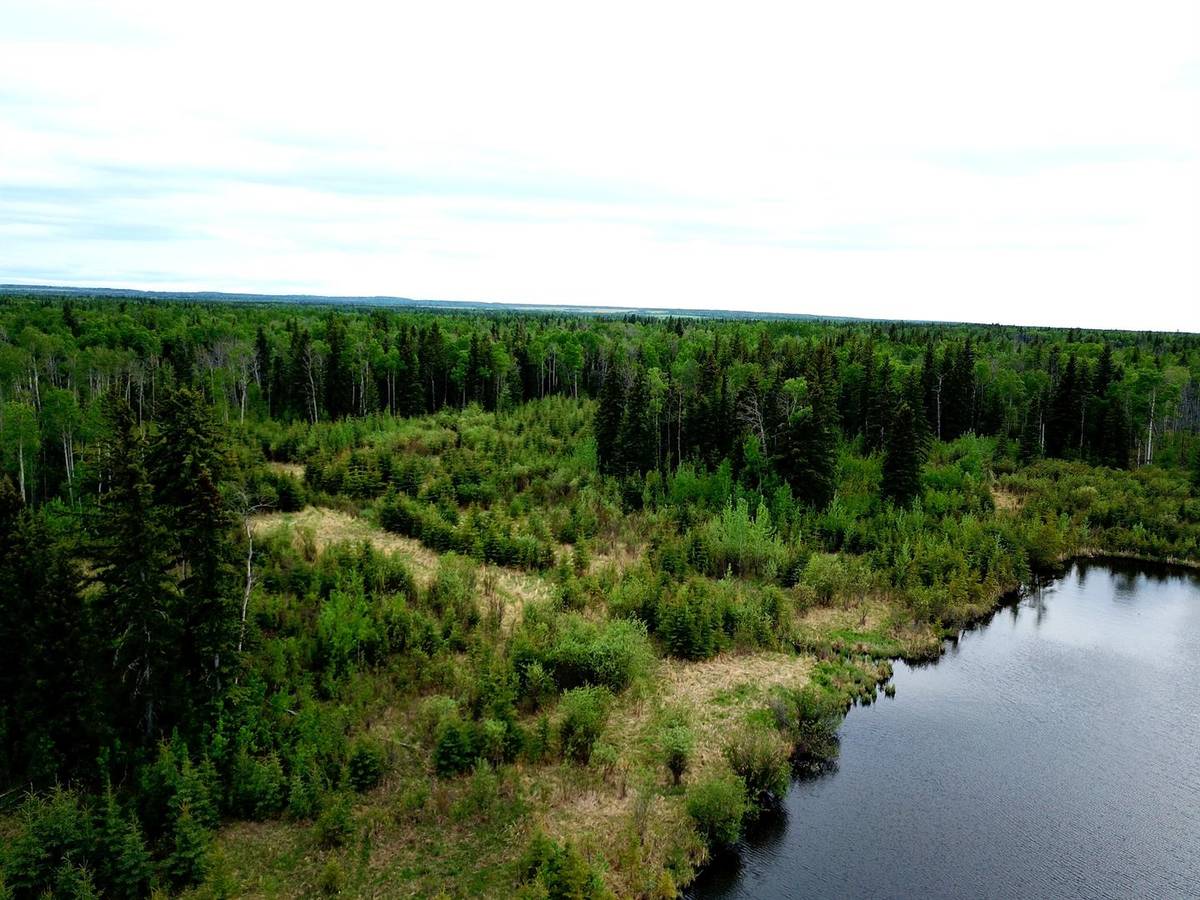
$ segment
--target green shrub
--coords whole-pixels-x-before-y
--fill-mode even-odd
[[[63,863],[55,872],[52,896],[64,900],[99,900],[101,894],[97,891],[92,874],[86,867],[68,862]]]
[[[318,880],[318,887],[325,896],[335,896],[341,893],[345,886],[345,873],[339,861],[335,859],[330,859],[322,870]]]
[[[593,748],[603,729],[611,696],[606,688],[574,688],[564,694],[560,703],[559,742],[561,751],[564,757],[580,763],[588,763]]]
[[[88,859],[94,852],[94,838],[90,817],[80,798],[74,791],[57,787],[46,797],[29,794],[18,810],[18,831],[4,855],[5,876],[8,888],[17,897],[36,897],[47,891],[52,892],[60,865]]]
[[[164,862],[164,867],[171,884],[178,889],[202,882],[208,869],[209,834],[192,815],[189,807],[184,804],[174,825],[172,846]]]
[[[783,543],[777,538],[766,503],[761,501],[752,517],[746,499],[740,499],[734,504],[727,504],[720,514],[707,522],[696,534],[704,549],[698,558],[700,570],[712,576],[721,577],[731,570],[735,575],[768,580],[774,579],[785,563],[786,553]]]
[[[687,812],[694,822],[703,840],[712,849],[730,846],[737,842],[741,836],[742,824],[748,810],[745,784],[735,775],[728,773],[700,781],[688,789],[686,800]]]
[[[444,718],[438,729],[433,756],[434,768],[439,777],[450,777],[472,768],[478,755],[476,751],[473,730],[469,723],[465,722],[455,713]]]
[[[263,819],[275,815],[283,808],[286,798],[284,776],[278,757],[272,754],[264,758],[251,757],[243,748],[235,758],[230,777],[230,809],[235,815],[250,819]],[[193,818],[201,818],[193,813]]]
[[[532,662],[540,662],[561,690],[584,686],[603,686],[615,692],[622,690],[648,670],[653,655],[644,624],[627,620],[610,620],[600,623],[594,623],[572,613],[558,620],[559,630],[548,647],[541,650],[519,645],[514,650],[515,661],[526,674]]]
[[[522,883],[534,890],[526,892],[525,896],[546,898],[550,900],[600,900],[611,896],[604,886],[602,878],[570,843],[561,846],[538,831],[519,862],[518,867]]]
[[[330,849],[344,846],[352,837],[354,829],[350,796],[343,794],[337,794],[326,798],[323,807],[314,824],[314,836],[319,846]]]
[[[382,778],[384,767],[383,751],[376,742],[360,737],[353,744],[348,762],[348,778],[350,786],[357,792],[364,792],[376,786]]]
[[[665,765],[672,778],[672,783],[677,787],[689,765],[694,744],[694,736],[690,728],[682,724],[675,724],[665,727],[660,737],[660,750]]]
[[[747,799],[753,809],[762,809],[779,801],[789,788],[791,773],[787,749],[777,735],[765,728],[756,726],[745,726],[731,737],[724,747],[723,752],[733,771],[745,785]]]
[[[838,751],[838,739],[837,732],[842,720],[842,706],[831,693],[812,686],[807,686],[799,690],[781,692],[773,697],[770,704],[778,726],[786,733],[793,744],[796,757],[805,761],[820,762],[836,758]]]
[[[147,849],[136,817],[126,814],[120,807],[110,787],[106,792],[96,831],[96,877],[105,895],[120,900],[136,900],[147,895],[153,871],[151,857]]]

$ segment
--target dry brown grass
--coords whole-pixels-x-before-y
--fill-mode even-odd
[[[290,476],[298,480],[303,481],[305,473],[305,465],[297,463],[278,462],[269,461],[267,464],[268,468],[278,473]]]
[[[310,506],[297,513],[267,513],[254,516],[250,522],[256,535],[286,529],[294,542],[301,546],[308,535],[317,548],[322,549],[334,544],[367,542],[382,552],[399,555],[409,566],[419,584],[426,588],[436,574],[440,556],[415,540],[384,530],[361,518],[331,508]],[[482,565],[479,574],[482,611],[486,614],[489,601],[489,586],[500,603],[502,627],[507,631],[519,620],[522,609],[528,602],[550,599],[553,589],[543,578],[520,570],[492,565]]]
[[[840,596],[834,604],[810,607],[797,617],[797,624],[803,631],[820,634],[839,629],[873,630],[885,627],[891,617],[892,606],[884,598],[870,595]]]
[[[1019,511],[1023,505],[1025,499],[1020,495],[1012,492],[998,486],[992,488],[992,497],[995,508],[998,512],[1009,513],[1015,513]]]
[[[265,533],[285,528],[297,542],[302,541],[305,534],[310,535],[319,550],[338,543],[358,543],[366,541],[383,552],[402,555],[418,579],[429,579],[436,572],[438,556],[421,545],[418,541],[385,531],[358,517],[329,508],[309,506],[297,513],[265,513],[252,517],[251,524],[255,533]]]
[[[681,791],[667,791],[670,779],[657,754],[656,733],[665,711],[683,711],[695,736],[694,756],[684,783],[690,783],[721,764],[725,736],[743,724],[748,713],[762,707],[771,688],[778,686],[799,687],[806,684],[814,661],[811,657],[767,651],[744,654],[727,653],[699,663],[665,659],[650,677],[651,694],[632,693],[618,699],[602,739],[616,748],[619,761],[608,774],[564,765],[545,767],[531,783],[542,810],[538,823],[554,838],[570,839],[589,852],[603,854],[610,864],[609,884],[620,896],[637,895],[647,887],[626,881],[632,873],[659,870],[675,847],[690,834]],[[690,852],[703,853],[700,847],[691,847]]]

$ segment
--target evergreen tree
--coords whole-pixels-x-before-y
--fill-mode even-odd
[[[929,431],[936,438],[941,439],[941,423],[940,410],[942,377],[939,371],[932,338],[926,342],[921,372],[922,404]]]
[[[1027,464],[1040,457],[1042,453],[1042,400],[1039,396],[1027,409],[1019,440],[1019,453],[1021,462]]]
[[[325,367],[325,384],[324,403],[328,416],[333,419],[340,419],[353,412],[353,378],[348,352],[346,326],[341,316],[333,315],[327,325],[325,338],[329,349]]]
[[[1127,468],[1129,464],[1129,450],[1131,442],[1130,425],[1119,398],[1109,397],[1102,405],[1098,443],[1093,449],[1100,464],[1114,468]]]
[[[147,896],[153,872],[151,859],[136,818],[121,809],[110,786],[105,793],[96,829],[97,857],[97,880],[105,895],[120,900],[135,900]]]
[[[806,406],[792,416],[787,424],[781,443],[781,451],[776,460],[777,469],[790,486],[796,499],[822,510],[832,499],[835,488],[836,450],[836,434],[827,417],[813,406]]]
[[[273,357],[270,346],[263,327],[259,326],[256,333],[255,344],[255,367],[257,383],[267,402],[268,417],[273,413],[271,402],[272,394]]]
[[[871,367],[874,373],[867,400],[866,417],[866,427],[864,431],[864,449],[869,453],[875,452],[883,448],[885,442],[888,422],[893,414],[897,398],[892,381],[892,371],[890,361],[885,361],[881,367]]]
[[[0,646],[5,647],[6,661],[0,668],[0,741],[0,756],[5,784],[14,779],[43,786],[87,772],[95,759],[97,741],[88,609],[82,599],[80,572],[66,549],[52,538],[38,512],[27,508],[14,512],[17,498],[10,482],[0,479]]]
[[[426,411],[426,395],[415,335],[406,332],[400,340],[400,348],[401,369],[399,375],[400,382],[398,386],[398,413],[406,417],[417,416]]]
[[[976,392],[975,363],[975,348],[969,336],[953,356],[942,382],[941,417],[942,423],[941,439],[952,440],[974,429]]]
[[[594,423],[594,429],[599,470],[605,474],[617,474],[620,470],[619,441],[622,421],[624,416],[625,398],[621,375],[616,368],[615,361],[610,361],[603,385]]]
[[[657,450],[654,426],[651,415],[649,389],[645,369],[639,365],[626,401],[618,441],[618,452],[621,470],[626,474],[638,475],[655,468]]]
[[[173,829],[173,845],[165,861],[166,872],[173,886],[181,888],[200,883],[204,878],[208,868],[209,835],[193,815],[189,807],[184,805],[180,810]]]
[[[233,518],[219,490],[227,468],[225,448],[207,403],[199,392],[182,389],[170,395],[163,405],[158,434],[149,450],[149,463],[155,487],[155,505],[172,540],[173,566],[180,574],[178,608],[172,611],[180,635],[180,657],[174,666],[180,680],[175,695],[190,698],[192,706],[203,706],[220,692],[223,672],[232,664],[237,630],[236,586],[232,536]]]
[[[883,463],[882,478],[882,494],[896,504],[906,506],[920,494],[921,486],[920,477],[921,467],[924,461],[924,448],[921,442],[913,411],[907,402],[902,402],[897,410],[890,427]]]
[[[1087,389],[1087,375],[1081,368],[1077,357],[1072,354],[1054,392],[1051,404],[1051,413],[1047,425],[1046,448],[1047,455],[1059,458],[1076,455],[1079,447],[1081,418]]]
[[[112,668],[112,683],[107,695],[113,703],[113,717],[129,737],[146,741],[157,735],[171,697],[171,679],[177,662],[178,632],[173,614],[178,605],[178,591],[169,573],[171,540],[154,503],[154,492],[146,461],[148,446],[124,399],[110,398],[108,414],[113,435],[104,454],[110,488],[100,502],[99,537],[94,553],[100,590],[97,606]]]

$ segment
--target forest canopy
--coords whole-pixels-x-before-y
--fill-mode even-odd
[[[8,663],[0,669],[1,896],[144,896],[153,890],[223,897],[247,879],[270,880],[284,896],[323,892],[553,896],[671,895],[785,787],[791,760],[829,756],[840,711],[874,696],[892,658],[936,655],[942,637],[990,612],[1005,594],[1078,554],[1200,563],[1200,336],[942,324],[474,312],[13,296],[0,298],[0,637]],[[696,692],[726,670],[743,673],[724,694]],[[610,822],[577,798],[607,796]]]

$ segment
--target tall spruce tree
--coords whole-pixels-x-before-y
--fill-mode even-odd
[[[625,398],[622,374],[618,371],[615,360],[611,360],[606,372],[599,402],[595,416],[594,429],[599,470],[605,474],[617,474],[621,470],[619,439],[624,412]]]
[[[325,337],[329,349],[325,367],[325,387],[324,406],[330,418],[339,419],[353,412],[353,375],[349,355],[346,325],[341,316],[334,314],[328,321]]]
[[[655,467],[657,450],[655,427],[651,415],[648,381],[644,367],[638,366],[625,406],[618,442],[619,448],[620,467],[624,474],[635,475],[644,473]]]
[[[906,506],[921,493],[920,473],[925,454],[912,407],[905,401],[900,404],[893,418],[888,434],[882,470],[882,494],[898,505]]]
[[[95,761],[97,729],[88,608],[82,600],[81,575],[68,550],[51,536],[39,512],[21,505],[19,496],[7,478],[0,479],[0,646],[4,646],[5,662],[0,671],[0,784],[19,782],[43,787],[84,774]]]
[[[790,416],[783,429],[776,456],[776,469],[788,483],[798,500],[822,510],[832,499],[836,487],[835,480],[837,448],[837,416],[832,394],[833,382],[825,349],[817,348],[809,362],[804,398],[807,402]]]
[[[172,675],[177,664],[179,635],[174,616],[179,600],[178,588],[169,573],[171,537],[154,502],[154,490],[147,464],[147,442],[128,405],[119,396],[109,396],[107,414],[112,434],[103,454],[109,488],[99,503],[98,539],[94,552],[100,591],[96,602],[102,635],[111,664],[109,698],[113,702],[112,717],[125,737],[136,743],[147,743],[172,724]]]
[[[179,604],[173,615],[180,633],[177,696],[188,696],[193,706],[203,707],[220,692],[224,673],[232,664],[237,628],[236,581],[232,535],[233,517],[219,489],[227,469],[227,451],[203,394],[183,388],[169,396],[162,407],[157,435],[150,448],[148,459],[155,488],[155,504],[170,537],[173,568],[179,572]]]

